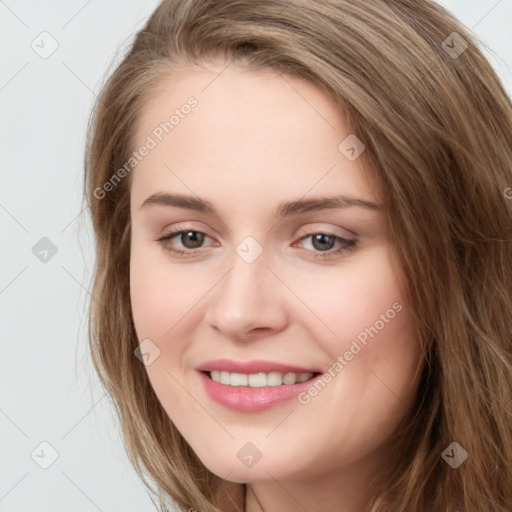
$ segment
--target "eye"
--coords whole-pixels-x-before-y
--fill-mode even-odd
[[[202,248],[205,239],[210,238],[205,233],[194,230],[182,230],[171,231],[157,240],[165,249],[178,257],[193,257],[200,251],[194,250]],[[331,233],[318,232],[308,234],[300,238],[299,242],[311,238],[313,250],[306,250],[311,253],[313,258],[324,259],[330,258],[345,251],[354,250],[357,244],[357,240],[343,238],[338,235]],[[177,237],[185,249],[174,248],[170,243],[172,239]],[[339,247],[333,250],[333,246],[338,242]]]
[[[332,233],[317,232],[319,233],[313,233],[306,235],[299,240],[302,241],[311,238],[311,244],[314,250],[308,252],[313,252],[312,257],[320,259],[324,259],[331,258],[336,255],[349,250],[353,250],[356,248],[357,240],[344,238]],[[340,244],[338,248],[333,250],[332,249],[335,243]]]
[[[157,240],[164,248],[170,252],[179,256],[185,255],[186,253],[193,252],[194,249],[200,248],[206,237],[209,238],[206,234],[195,230],[176,230],[163,236]],[[169,243],[173,238],[177,237],[180,235],[178,239],[184,246],[186,250],[182,250],[174,248]]]

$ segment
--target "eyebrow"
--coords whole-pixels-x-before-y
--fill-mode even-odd
[[[274,216],[279,217],[285,217],[315,211],[330,209],[341,209],[351,207],[360,207],[380,212],[381,208],[377,203],[347,195],[341,194],[334,196],[325,196],[306,199],[299,199],[281,203],[275,211]],[[212,215],[218,216],[218,212],[209,201],[198,197],[178,194],[171,194],[160,192],[148,197],[142,204],[140,210],[157,206],[176,207],[188,209]]]

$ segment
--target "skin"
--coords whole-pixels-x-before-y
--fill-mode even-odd
[[[131,172],[131,299],[138,340],[151,339],[161,353],[146,369],[152,385],[167,414],[208,469],[228,481],[248,483],[246,512],[287,510],[334,511],[363,512],[367,483],[395,457],[390,438],[416,393],[422,356],[405,300],[402,275],[391,248],[383,212],[356,206],[303,213],[279,220],[273,213],[280,201],[343,194],[382,204],[366,152],[351,162],[337,147],[351,133],[338,109],[326,94],[309,82],[269,70],[250,70],[239,65],[209,62],[207,66],[192,67],[167,82],[143,110],[135,135],[135,147],[140,147],[155,128],[192,95],[199,103]],[[206,361],[221,358],[243,361],[263,359],[327,371],[365,328],[371,326],[396,302],[403,307],[307,405],[295,399],[260,412],[238,412],[219,405],[206,394],[195,368]],[[145,199],[156,192],[188,194],[209,200],[218,211],[218,216],[170,206],[140,207]],[[253,236],[264,252],[253,262],[248,264],[235,250],[247,236]],[[315,233],[325,233],[358,240],[355,249],[335,252],[341,245],[328,238],[327,247],[313,243]],[[253,443],[263,455],[255,465],[247,468],[236,455],[247,442]],[[193,239],[177,236],[163,243],[156,240],[175,229],[194,230],[207,235],[197,249]],[[177,256],[166,250],[169,246],[196,256]],[[328,259],[316,259],[314,255],[331,252]]]

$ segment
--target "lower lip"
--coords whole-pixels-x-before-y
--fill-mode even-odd
[[[255,412],[265,410],[283,403],[297,397],[300,393],[304,391],[321,376],[321,374],[305,382],[291,385],[270,386],[258,388],[254,388],[245,386],[234,386],[226,385],[213,381],[208,375],[203,372],[199,372],[207,394],[215,401],[221,405],[234,410],[246,412]]]

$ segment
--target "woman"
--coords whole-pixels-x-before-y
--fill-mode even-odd
[[[270,512],[277,510],[338,511],[503,511],[512,509],[512,264],[512,105],[501,84],[468,30],[437,4],[424,0],[173,1],[163,1],[136,37],[128,54],[107,81],[96,106],[87,142],[85,187],[97,240],[97,257],[90,313],[90,339],[94,364],[118,411],[128,453],[141,478],[158,493],[162,511],[171,497],[180,510]]]

